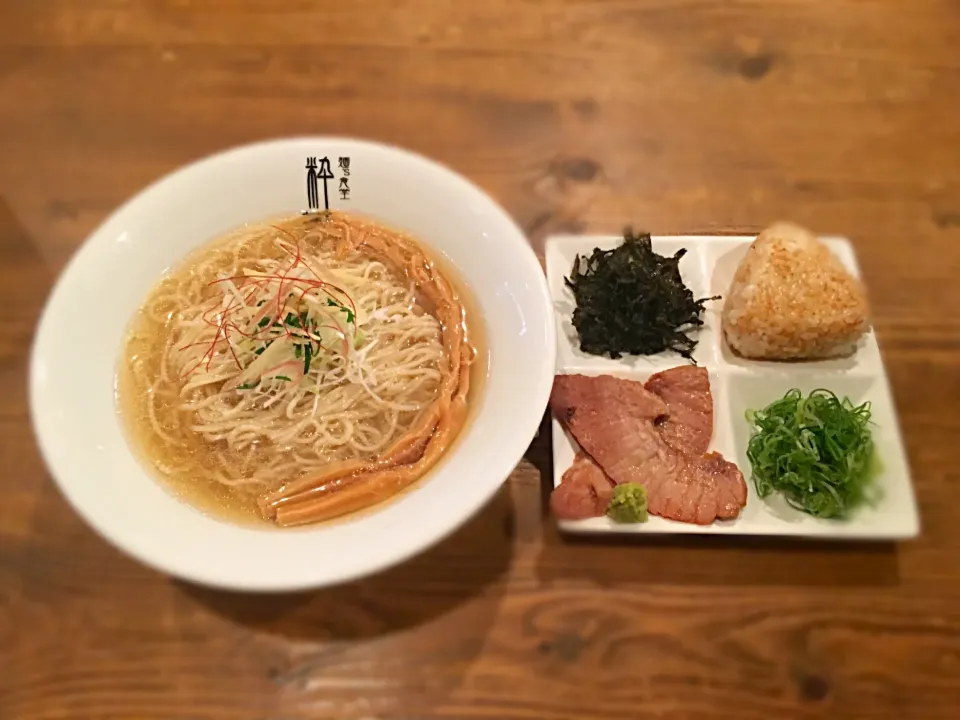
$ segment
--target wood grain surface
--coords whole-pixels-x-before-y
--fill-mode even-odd
[[[571,0],[131,1],[93,2],[0,0],[0,540],[0,716],[1,720],[223,718],[511,719],[622,718],[956,718],[960,712],[960,474],[955,454],[960,422],[960,4],[954,0]],[[547,516],[543,500],[550,475],[549,440],[542,434],[495,500],[452,538],[399,568],[330,592],[252,598],[190,587],[138,566],[99,538],[66,506],[45,472],[30,430],[25,385],[29,345],[42,302],[68,257],[112,208],[156,177],[200,156],[238,143],[303,132],[350,134],[401,144],[447,163],[489,190],[539,243],[550,231],[619,231],[626,222],[659,233],[750,232],[782,217],[853,238],[869,288],[915,477],[923,523],[922,539],[901,545],[837,545],[705,540],[649,541],[631,546],[563,541]]]

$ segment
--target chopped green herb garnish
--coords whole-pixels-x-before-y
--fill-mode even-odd
[[[263,347],[261,347],[256,350],[255,351],[255,355],[260,355],[264,352],[265,348],[265,346]]]
[[[270,324],[270,318],[268,317],[264,317],[259,321],[258,326],[258,327],[263,328]]]
[[[274,376],[275,379],[285,381],[291,381],[291,377],[280,375],[276,375],[278,376]]]
[[[312,355],[313,352],[312,343],[309,343],[304,346],[304,376],[309,372]]]
[[[300,344],[296,344],[295,346],[294,344],[294,353],[295,357],[299,359],[302,355],[303,350]]]
[[[256,388],[259,383],[257,380],[253,382],[245,383],[238,386],[237,389],[243,390]]]
[[[288,313],[285,319],[285,324],[291,327],[298,328],[300,327],[300,319],[296,316],[288,312]]]
[[[346,314],[346,323],[355,323],[355,316],[352,310],[344,305],[344,304],[328,297],[327,301],[327,305],[331,307],[336,307]]]
[[[752,431],[746,454],[752,466],[752,478],[761,499],[776,491],[781,492],[792,507],[815,516],[825,518],[844,518],[861,503],[875,499],[877,489],[871,482],[878,468],[871,431],[871,413],[869,401],[856,406],[847,398],[840,399],[830,390],[816,389],[805,398],[799,389],[791,389],[783,398],[772,403],[762,410],[748,410],[746,416]]]
[[[681,248],[673,257],[662,256],[653,251],[650,234],[633,235],[628,228],[624,234],[624,243],[613,250],[603,251],[596,247],[590,256],[577,256],[570,276],[564,282],[573,292],[576,304],[572,319],[579,336],[581,350],[591,354],[619,358],[622,354],[649,355],[671,350],[690,360],[698,342],[686,333],[703,324],[701,317],[704,303],[715,298],[694,299],[692,292],[683,283],[678,265],[686,250]]]
[[[261,300],[257,303],[257,307],[259,307],[263,305],[268,301],[265,300]]]

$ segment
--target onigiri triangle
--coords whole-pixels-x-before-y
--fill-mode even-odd
[[[754,240],[737,269],[726,297],[722,313],[722,325],[725,338],[734,351],[746,358],[774,360],[800,360],[823,359],[848,355],[855,351],[859,339],[869,328],[867,296],[862,285],[846,268],[834,253],[810,231],[791,223],[781,222],[768,227]]]

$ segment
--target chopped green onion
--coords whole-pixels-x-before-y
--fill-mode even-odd
[[[241,390],[252,389],[256,387],[260,383],[257,381],[246,383],[238,386],[237,389]]]
[[[335,300],[329,297],[326,304],[331,307],[335,307],[339,308],[342,312],[346,313],[346,319],[347,323],[355,323],[355,316],[352,310],[351,310],[342,303]]]
[[[297,343],[294,347],[294,351],[295,357],[299,359],[302,355],[303,349],[302,351],[302,346],[298,344]]]
[[[258,326],[258,327],[263,328],[270,324],[270,318],[268,317],[264,317],[259,321]]]
[[[312,343],[309,343],[304,346],[304,376],[308,373],[310,366],[313,351],[312,347]]]
[[[278,376],[274,376],[275,379],[285,381],[291,381],[291,377],[280,375],[276,375]]]
[[[870,402],[855,406],[848,398],[839,398],[829,390],[815,390],[805,398],[799,389],[794,389],[762,410],[749,410],[745,415],[752,428],[747,453],[758,495],[763,499],[775,491],[781,493],[792,507],[820,518],[844,518],[858,505],[873,500],[878,490],[871,482],[877,470],[871,427]]]

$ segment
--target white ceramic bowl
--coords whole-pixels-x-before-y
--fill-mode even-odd
[[[552,308],[543,271],[522,232],[490,197],[456,173],[418,155],[374,143],[341,138],[309,137],[259,143],[216,154],[168,175],[123,205],[86,240],[57,281],[39,323],[31,361],[30,396],[33,421],[43,456],[62,493],[84,519],[117,547],[158,570],[201,584],[252,591],[280,591],[323,586],[347,581],[394,565],[442,539],[484,505],[522,457],[542,418],[554,374],[556,345]],[[446,458],[414,490],[378,510],[334,524],[291,530],[239,526],[205,515],[177,499],[154,480],[128,446],[115,408],[114,379],[121,341],[128,322],[160,275],[195,247],[233,227],[279,213],[295,213],[307,207],[306,158],[329,158],[336,177],[329,185],[330,209],[355,210],[411,233],[448,258],[472,290],[486,325],[489,376],[478,398],[475,418]],[[339,199],[340,157],[349,157],[349,201]]]

